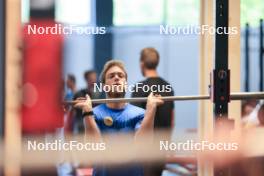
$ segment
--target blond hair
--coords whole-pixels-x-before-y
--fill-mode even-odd
[[[125,74],[126,80],[127,78],[127,71],[126,73],[125,67],[122,61],[118,60],[111,60],[107,62],[106,62],[102,71],[100,75],[100,81],[103,83],[105,83],[106,72],[111,68],[114,66],[116,66],[123,70]]]

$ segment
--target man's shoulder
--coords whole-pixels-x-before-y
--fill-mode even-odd
[[[143,118],[145,113],[145,110],[144,109],[133,105],[128,103],[126,107],[123,110],[123,115],[128,116],[132,118],[137,117]],[[99,118],[106,115],[109,111],[108,112],[107,108],[105,104],[101,104],[93,108],[93,111],[96,117]]]
[[[134,112],[138,112],[143,113],[146,111],[144,109],[136,106],[129,103],[128,103],[126,108],[123,109],[125,110]],[[106,108],[105,104],[101,104],[93,108],[93,111],[97,111],[95,112],[105,110]]]
[[[145,85],[148,84],[149,80],[148,79],[144,79],[144,80],[139,81],[135,84],[141,84]]]
[[[141,80],[143,81],[136,82],[134,85],[133,90],[131,96],[134,97],[146,97],[147,95],[142,89],[141,87],[147,84],[146,80]]]
[[[154,78],[148,78],[146,81],[148,82],[145,84],[153,85],[157,85],[161,86],[166,87],[166,95],[162,95],[165,96],[170,96],[174,95],[174,91],[172,86],[168,81],[163,78],[159,76]],[[170,94],[172,95],[169,95]]]
[[[142,80],[137,82],[133,85],[141,84],[145,84],[146,82],[146,80]]]
[[[129,106],[125,109],[131,113],[141,115],[145,113],[145,109],[142,108],[129,103],[127,106]]]
[[[152,84],[158,84],[171,85],[168,81],[163,78],[159,76],[157,77],[155,77],[147,78],[143,80],[138,82],[138,83],[147,84],[147,85]]]
[[[171,91],[170,92],[174,93],[173,87],[172,86],[168,81],[161,77],[158,77],[161,84],[164,85],[169,86],[169,87]]]
[[[161,77],[157,77],[157,80],[161,83],[165,85],[171,85],[168,81]]]
[[[93,109],[94,112],[99,112],[103,110],[105,110],[105,104],[102,104],[95,106]]]
[[[99,119],[103,117],[107,114],[106,109],[106,108],[105,104],[101,104],[99,105],[98,105],[94,107],[93,108],[93,112],[95,116],[96,119]]]

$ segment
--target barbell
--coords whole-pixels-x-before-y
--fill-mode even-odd
[[[141,102],[145,102],[147,101],[147,97],[138,97],[136,98],[116,98],[98,99],[93,99],[91,100],[93,104],[109,103],[128,102],[126,103]],[[264,92],[239,92],[235,93],[231,93],[230,96],[230,100],[236,100],[255,99],[264,99]],[[208,100],[210,99],[210,95],[190,95],[186,96],[167,96],[161,97],[162,100],[167,101],[179,101],[198,100]],[[64,104],[73,105],[71,104],[76,104],[78,101],[79,100],[76,100],[72,101],[65,101]],[[83,100],[85,100],[85,98],[80,99]]]

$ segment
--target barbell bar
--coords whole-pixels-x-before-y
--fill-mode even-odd
[[[147,101],[147,97],[138,97],[136,98],[116,98],[98,99],[93,99],[91,100],[93,104],[109,103],[126,102],[130,103],[137,102],[145,102]],[[255,99],[264,99],[264,92],[239,92],[235,93],[231,93],[230,96],[230,100],[236,100]],[[189,95],[187,96],[167,96],[161,97],[162,100],[167,101],[179,101],[198,100],[206,100],[210,99],[210,96],[208,95]],[[79,100],[76,100],[72,101],[65,101],[64,104],[73,105],[71,104],[76,104],[78,101]],[[85,100],[85,98],[84,98],[80,100]]]

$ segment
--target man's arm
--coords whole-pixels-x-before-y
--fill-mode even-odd
[[[94,116],[94,115],[92,116],[85,116],[83,120],[85,129],[85,134],[86,138],[98,141],[102,140],[101,139],[101,134],[99,129],[95,121]]]
[[[88,135],[89,139],[96,140],[101,140],[101,134],[99,129],[95,121],[94,115],[88,114],[84,116],[84,122],[85,132],[86,138]],[[86,95],[86,100],[81,100],[73,107],[81,108],[84,114],[90,112],[92,112],[92,105],[91,100],[89,96],[90,95]]]
[[[146,110],[145,115],[140,127],[136,133],[135,135],[135,139],[142,138],[147,135],[153,136],[154,126],[154,121],[156,110],[158,105],[160,105],[164,103],[162,99],[161,101],[161,97],[160,95],[156,96],[151,93],[148,97],[146,108]]]
[[[171,129],[175,128],[174,127],[175,119],[174,107],[175,108],[174,102],[170,102],[172,103],[171,106]],[[174,96],[174,90],[172,89],[170,96]]]
[[[175,120],[174,115],[174,109],[172,109],[171,112],[171,129],[175,128],[174,127]]]

